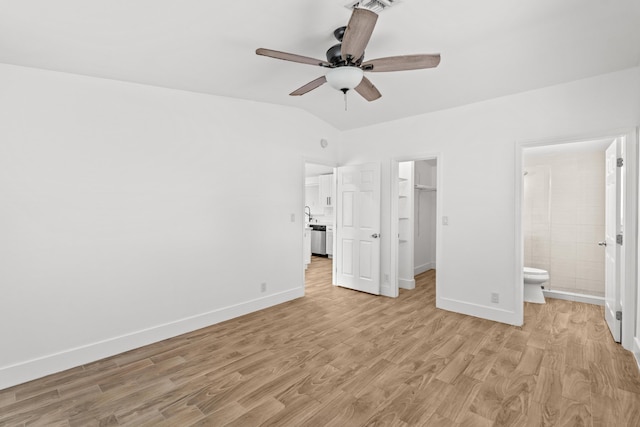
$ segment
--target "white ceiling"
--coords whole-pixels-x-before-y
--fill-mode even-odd
[[[603,152],[610,146],[614,139],[615,138],[607,138],[603,139],[592,140],[564,143],[558,143],[526,148],[524,151],[525,157],[532,156],[551,156],[559,154],[584,153],[595,152]]]
[[[333,167],[328,166],[319,164],[305,163],[305,177],[311,177],[325,174],[329,174],[333,173]]]
[[[441,53],[443,59],[438,69],[367,74],[384,96],[370,104],[354,93],[349,93],[349,111],[344,111],[343,94],[325,85],[301,97],[287,96],[293,90],[325,73],[326,69],[257,56],[254,49],[262,47],[324,59],[325,51],[337,41],[331,36],[334,29],[347,23],[351,12],[344,7],[350,0],[253,0],[247,1],[155,0],[0,0],[0,62],[298,107],[304,109],[340,129],[350,129],[529,90],[632,67],[640,64],[640,0],[406,0],[381,13],[366,53],[366,59],[414,53]]]

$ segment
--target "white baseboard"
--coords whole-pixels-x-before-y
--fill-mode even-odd
[[[436,297],[436,307],[442,309],[462,314],[485,319],[516,326],[522,326],[521,321],[516,317],[517,315],[515,312],[503,309],[490,307],[447,298]]]
[[[428,262],[430,263],[426,263],[419,266],[415,266],[414,269],[414,275],[417,275],[432,269],[435,269],[435,262]]]
[[[20,384],[55,373],[86,364],[127,351],[170,338],[279,304],[304,296],[304,288],[300,287],[204,313],[109,339],[66,350],[61,352],[7,366],[0,368],[0,390]]]
[[[415,280],[413,279],[402,279],[398,278],[398,284],[399,288],[404,289],[409,289],[407,290],[415,289]]]
[[[602,297],[588,295],[569,292],[549,290],[543,290],[544,297],[566,300],[597,305],[604,306],[604,298]]]

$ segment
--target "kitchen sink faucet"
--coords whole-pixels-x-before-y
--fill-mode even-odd
[[[310,223],[312,219],[311,210],[309,206],[305,206],[305,215],[307,215],[309,219],[309,221]],[[308,208],[308,213],[307,211]]]

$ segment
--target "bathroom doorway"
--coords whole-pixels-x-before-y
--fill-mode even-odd
[[[543,286],[546,297],[575,300],[604,305],[605,289],[605,250],[600,244],[605,237],[605,151],[614,140],[608,139],[542,146],[525,149],[523,159],[523,210],[524,266],[549,271],[549,279]],[[525,302],[527,297],[525,287]]]
[[[624,343],[625,333],[619,329],[627,329],[627,341],[632,335],[633,322],[615,321],[616,313],[628,312],[631,318],[635,312],[635,266],[637,214],[637,171],[636,132],[625,134],[538,143],[521,144],[518,149],[520,158],[516,165],[520,167],[516,181],[520,181],[516,223],[520,241],[520,257],[522,264],[519,270],[520,278],[525,267],[548,271],[549,279],[544,285],[544,298],[557,298],[602,305],[611,312],[613,322],[609,323],[613,338]],[[608,147],[618,148],[618,154],[624,167],[618,168],[618,186],[609,192],[610,200],[606,200],[606,171],[616,167],[616,158],[606,160],[605,153]],[[624,245],[605,241],[605,224],[607,218],[613,220],[618,233],[624,236]],[[613,267],[605,267],[606,245],[615,245],[616,260]],[[617,273],[613,276],[604,273],[613,269]],[[518,285],[521,289],[527,286]]]
[[[399,296],[399,289],[414,289],[416,285],[415,277],[430,270],[436,270],[439,249],[439,225],[437,220],[440,209],[439,178],[440,174],[437,156],[412,159],[396,159],[392,165],[392,189],[391,196],[392,218],[391,231],[393,238],[391,247],[393,264],[394,268],[390,269],[392,276],[391,290],[392,296]],[[436,293],[438,280],[436,275]]]

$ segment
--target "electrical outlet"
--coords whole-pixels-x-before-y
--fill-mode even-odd
[[[491,296],[491,302],[494,303],[499,303],[499,293],[492,293]]]
[[[261,286],[260,288],[261,292],[266,292],[267,288],[267,284],[268,283],[264,282],[260,284],[262,285]]]

